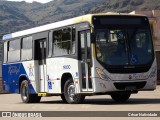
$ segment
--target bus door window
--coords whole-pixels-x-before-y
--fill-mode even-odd
[[[80,36],[81,50],[81,58],[82,62],[81,65],[82,69],[81,67],[82,71],[82,88],[85,89],[86,89],[86,75],[85,62],[85,37],[84,33],[81,33]]]
[[[45,65],[46,61],[46,59],[45,61],[46,55],[46,41],[44,40],[36,40],[35,43],[35,60],[39,60],[39,64],[42,65],[43,64],[43,60]]]
[[[80,52],[81,50],[80,54],[81,58],[80,56],[81,61],[82,77],[82,90],[84,90],[91,91],[92,89],[92,81],[90,77],[91,75],[91,45],[90,36],[90,32],[88,31],[82,31],[84,32],[80,32],[80,48],[81,48]]]
[[[36,66],[36,68],[38,71],[37,78],[39,79],[38,84],[39,82],[40,92],[44,92],[48,89],[45,88],[47,88],[46,84],[47,86],[46,79],[46,39],[41,39],[39,40],[35,40],[35,49],[34,53],[35,59],[36,61],[34,62],[38,62],[38,66]]]

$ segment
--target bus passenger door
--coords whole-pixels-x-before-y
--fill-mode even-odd
[[[90,32],[89,30],[87,31],[83,31],[79,32],[79,49],[80,47],[79,52],[79,58],[81,61],[81,72],[82,74],[81,73],[82,82],[81,80],[82,91],[93,91],[91,76],[91,43]]]
[[[35,48],[34,52],[35,58],[35,63],[37,70],[37,75],[39,92],[47,92],[47,86],[46,71],[46,39],[41,39],[39,40],[35,40],[34,48]]]

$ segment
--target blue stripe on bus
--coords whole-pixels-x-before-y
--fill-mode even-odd
[[[19,93],[19,79],[21,75],[25,75],[28,81],[29,81],[29,77],[28,79],[27,74],[22,63],[14,63],[16,64],[12,64],[2,65],[2,78],[3,84],[6,84],[3,87],[3,89],[12,93]],[[30,93],[33,94],[35,94],[36,93],[32,85],[30,83],[29,85]]]

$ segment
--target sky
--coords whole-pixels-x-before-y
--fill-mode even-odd
[[[50,1],[53,1],[51,0],[7,0],[10,1],[25,1],[31,3],[34,1],[42,3],[46,3]]]

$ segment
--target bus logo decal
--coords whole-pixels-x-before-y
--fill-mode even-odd
[[[18,74],[20,71],[20,65],[19,68],[16,66],[10,66],[8,69],[8,73],[11,75],[15,73],[16,74]]]
[[[79,75],[78,72],[75,73],[76,77],[80,76]]]
[[[29,70],[29,76],[34,76],[33,71],[33,65],[31,63],[28,68]]]
[[[132,77],[133,76],[129,75],[129,79],[132,79]]]

